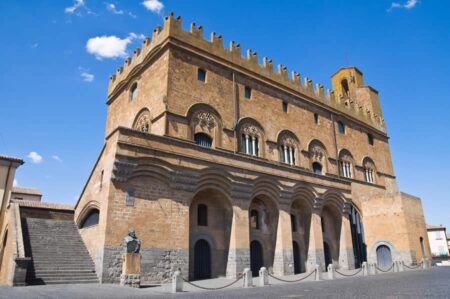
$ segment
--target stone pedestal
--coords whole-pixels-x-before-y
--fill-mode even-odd
[[[267,269],[265,267],[261,267],[261,269],[259,271],[259,286],[264,286],[269,284],[269,280],[268,273]]]
[[[122,273],[120,279],[120,285],[125,286],[140,288],[140,279],[141,257],[141,253],[123,253],[122,258]]]

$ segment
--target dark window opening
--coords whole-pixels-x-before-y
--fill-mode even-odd
[[[244,94],[245,98],[249,99],[251,98],[251,94],[252,90],[250,87],[246,86],[245,85]]]
[[[259,229],[259,218],[258,211],[254,210],[251,210],[250,215],[250,225],[252,229]]]
[[[287,113],[288,109],[288,103],[285,101],[283,101],[282,104],[282,108],[283,112]]]
[[[292,232],[297,232],[297,223],[295,215],[291,214],[291,224]]]
[[[131,86],[130,91],[130,100],[133,100],[137,98],[138,92],[138,85],[139,84],[135,83]]]
[[[80,226],[80,228],[84,228],[91,227],[99,224],[99,210],[95,209],[91,210],[84,220]]]
[[[204,204],[200,204],[198,205],[197,216],[197,222],[198,226],[206,226],[208,225],[207,216],[207,206]]]
[[[318,174],[322,174],[322,165],[320,163],[316,162],[315,161],[312,165],[313,173]]]
[[[318,113],[314,113],[314,121],[316,125],[317,123],[318,125],[319,117]]]
[[[196,144],[202,146],[202,147],[211,148],[212,144],[212,139],[206,134],[202,133],[198,133],[194,135],[195,142]]]
[[[374,139],[373,135],[369,134],[367,135],[368,137],[368,143],[371,145],[375,144],[374,143]]]
[[[198,71],[198,75],[197,77],[199,81],[205,82],[206,80],[206,71],[202,69],[199,68]]]
[[[341,83],[343,94],[344,97],[348,97],[349,95],[349,87],[347,79],[343,79],[341,82]]]
[[[339,121],[338,122],[338,130],[340,134],[345,134],[345,126],[343,122]]]
[[[325,228],[324,221],[323,217],[321,217],[321,222],[322,232],[325,232]]]

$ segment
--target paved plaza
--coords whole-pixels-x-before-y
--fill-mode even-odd
[[[282,283],[271,281],[272,285],[264,287],[242,288],[241,281],[232,287],[223,290],[213,291],[204,291],[188,287],[186,292],[175,294],[165,293],[162,287],[149,287],[138,289],[127,288],[114,285],[101,284],[35,286],[14,288],[0,285],[0,298],[105,298],[109,299],[118,298],[254,298],[375,298],[450,298],[450,267],[438,267],[427,270],[420,270],[395,273],[389,273],[375,276],[338,279],[330,281],[306,281],[299,283]],[[217,286],[225,284],[224,280],[199,281],[200,285]]]

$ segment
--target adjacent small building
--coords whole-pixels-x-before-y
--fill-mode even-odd
[[[11,194],[11,199],[16,200],[35,201],[40,202],[42,198],[42,194],[38,189],[30,188],[17,187],[13,187]]]
[[[427,229],[430,247],[431,251],[431,255],[434,257],[449,257],[449,235],[446,234],[446,228],[441,225],[427,225]]]

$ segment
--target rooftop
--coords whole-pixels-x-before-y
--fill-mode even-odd
[[[0,160],[4,160],[12,162],[16,162],[22,164],[25,162],[22,159],[14,157],[1,154],[0,155]]]
[[[440,224],[441,225],[435,225],[427,224],[426,226],[427,230],[446,230],[446,227]]]
[[[74,207],[71,205],[60,204],[44,202],[35,201],[21,200],[11,200],[11,202],[19,204],[20,207],[36,208],[43,209],[60,210],[73,211]]]
[[[20,194],[37,195],[42,196],[42,192],[41,194],[40,190],[32,188],[17,187],[13,187],[12,192],[13,193]]]

